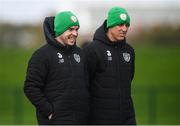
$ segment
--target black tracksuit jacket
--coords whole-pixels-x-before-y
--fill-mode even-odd
[[[53,27],[54,17],[47,17],[44,22],[44,31],[47,42],[47,44],[43,46],[34,53],[31,58],[28,65],[27,73],[24,88],[24,92],[28,98],[36,108],[38,124],[42,125],[53,124],[86,124],[88,115],[89,108],[88,104],[89,100],[89,96],[87,84],[85,80],[84,73],[84,64],[82,52],[76,45],[71,47],[65,47],[58,43],[55,39]],[[47,119],[51,112],[53,115],[51,120]]]
[[[90,123],[93,124],[136,124],[135,118],[135,114],[132,100],[131,95],[131,82],[133,78],[134,74],[134,59],[135,55],[134,50],[130,45],[126,43],[126,39],[122,41],[111,43],[106,34],[107,31],[106,26],[106,20],[101,27],[96,30],[92,43],[91,43],[83,50],[86,56],[86,63],[89,75],[90,89],[91,100],[90,115]]]

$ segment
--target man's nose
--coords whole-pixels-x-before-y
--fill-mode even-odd
[[[123,24],[121,27],[123,31],[127,31],[128,28],[126,24]]]
[[[74,30],[73,29],[72,33],[74,36],[78,36],[78,31]]]

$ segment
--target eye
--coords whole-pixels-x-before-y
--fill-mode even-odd
[[[128,27],[131,25],[128,23],[125,25]]]
[[[74,29],[73,28],[69,28],[69,31],[73,31]]]
[[[77,31],[80,29],[78,28],[74,29]]]
[[[70,28],[67,30],[72,31],[74,30],[77,31],[79,30],[79,28]]]

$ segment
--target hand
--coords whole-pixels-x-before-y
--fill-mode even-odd
[[[52,112],[48,117],[49,121],[50,120],[52,119],[52,114],[53,116]]]

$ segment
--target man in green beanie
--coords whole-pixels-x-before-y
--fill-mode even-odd
[[[123,8],[118,7],[114,7],[109,10],[107,18],[103,24],[103,25],[98,28],[95,33],[93,40],[89,45],[84,48],[85,58],[85,62],[88,72],[88,78],[90,86],[91,105],[90,106],[90,124],[99,124],[110,125],[114,124],[119,125],[136,125],[135,114],[133,104],[131,96],[131,82],[134,76],[134,62],[135,56],[134,49],[127,43],[126,39],[126,35],[128,31],[130,24],[130,17],[127,11]]]
[[[76,40],[78,36],[78,30],[80,26],[77,18],[72,12],[68,11],[64,11],[59,13],[53,17],[46,17],[44,23],[44,32],[47,43],[37,50],[34,53],[29,61],[25,83],[24,87],[24,91],[26,95],[31,102],[36,108],[37,119],[39,125],[57,125],[70,124],[68,125],[77,124],[87,124],[88,115],[89,107],[89,94],[87,86],[87,83],[85,79],[84,64],[82,52],[76,45]]]

